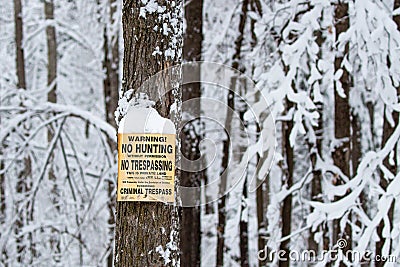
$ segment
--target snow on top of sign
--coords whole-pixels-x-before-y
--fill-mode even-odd
[[[175,134],[176,132],[175,127],[172,121],[168,119],[162,117],[154,108],[150,107],[144,107],[130,106],[129,110],[125,116],[122,119],[119,125],[118,133],[156,133]]]

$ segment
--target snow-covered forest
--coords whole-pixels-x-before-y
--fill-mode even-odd
[[[400,0],[84,0],[1,0],[0,9],[0,266],[299,266],[400,266]],[[175,203],[117,201],[118,151],[117,136],[132,110],[151,106],[173,122],[177,130],[176,150]]]

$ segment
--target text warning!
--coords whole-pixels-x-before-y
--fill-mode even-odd
[[[118,136],[118,178],[117,201],[149,201],[174,202],[174,186],[175,164],[175,134],[132,134],[120,133]]]

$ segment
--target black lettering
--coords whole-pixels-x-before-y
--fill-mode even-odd
[[[122,145],[121,149],[122,153],[131,153],[132,151],[132,144],[122,144]]]
[[[168,145],[167,148],[167,153],[171,154],[173,150],[172,149],[172,145]]]
[[[129,168],[129,161],[127,160],[122,160],[121,163],[121,170],[128,170]]]

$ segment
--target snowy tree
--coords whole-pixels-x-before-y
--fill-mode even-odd
[[[123,81],[122,88],[124,93],[119,101],[119,105],[116,114],[118,121],[125,114],[127,101],[134,95],[140,92],[147,94],[150,99],[155,101],[155,107],[162,117],[175,118],[175,122],[179,123],[177,114],[171,115],[171,107],[174,103],[178,109],[180,75],[175,67],[172,71],[167,69],[181,62],[182,18],[182,1],[151,1],[128,1],[124,2],[122,14],[124,45],[123,74]],[[131,202],[119,201],[116,207],[115,252],[115,266],[142,266],[151,265],[174,266],[179,265],[179,221],[176,205],[171,205],[161,202]],[[146,84],[146,80],[159,73],[155,83]],[[179,172],[174,182],[179,184]],[[164,86],[168,88],[160,88]],[[138,90],[142,87],[142,91]]]
[[[103,79],[104,101],[106,121],[116,129],[116,122],[114,114],[117,107],[117,100],[119,95],[120,77],[119,73],[120,53],[119,47],[120,33],[120,23],[121,3],[115,0],[106,0],[102,5],[100,16],[100,22],[104,25],[103,40],[103,45],[104,55],[102,64],[105,75]],[[107,260],[107,265],[113,267],[114,230],[115,224],[115,181],[110,177],[107,182],[108,192],[108,203],[109,217],[108,221],[109,227],[109,254]],[[117,146],[113,139],[109,138],[107,142],[114,156],[116,158]]]

